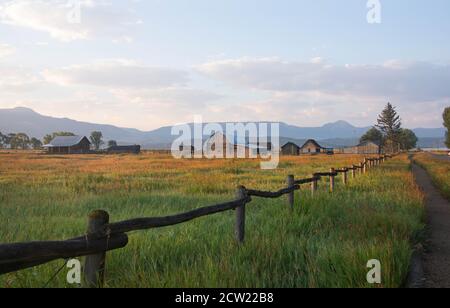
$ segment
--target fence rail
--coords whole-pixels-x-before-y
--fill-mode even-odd
[[[200,208],[180,214],[164,217],[140,218],[113,223],[109,223],[109,214],[103,211],[95,211],[90,214],[87,234],[76,238],[63,241],[50,241],[4,244],[0,244],[0,275],[37,266],[60,259],[66,259],[86,256],[84,266],[84,285],[88,287],[101,287],[104,279],[105,260],[107,251],[123,248],[128,245],[128,237],[126,233],[134,231],[171,226],[187,222],[198,218],[232,210],[236,210],[236,221],[235,230],[237,243],[243,243],[245,236],[245,206],[252,201],[252,197],[267,198],[273,199],[288,195],[288,204],[293,210],[294,206],[294,192],[300,189],[302,185],[311,184],[311,191],[313,195],[318,188],[318,182],[325,177],[330,177],[330,191],[334,192],[335,179],[339,174],[343,175],[343,182],[346,186],[348,182],[348,172],[352,170],[352,177],[356,178],[356,172],[365,173],[370,169],[397,155],[385,155],[375,158],[366,158],[361,164],[338,169],[333,168],[328,172],[322,172],[314,173],[311,178],[297,179],[292,175],[287,176],[287,187],[273,192],[248,189],[243,186],[238,187],[235,200]]]

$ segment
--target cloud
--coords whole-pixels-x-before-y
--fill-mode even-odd
[[[36,89],[42,82],[41,78],[33,72],[23,68],[12,67],[8,67],[0,66],[0,90],[7,93],[22,94]]]
[[[267,91],[284,92],[306,92],[315,91],[328,94],[339,95],[350,95],[362,97],[374,97],[388,99],[417,102],[424,102],[450,98],[450,65],[437,65],[423,62],[403,63],[396,61],[389,61],[382,65],[330,65],[316,59],[310,62],[289,62],[274,58],[244,58],[209,62],[199,66],[197,70],[207,76],[236,86]]]
[[[21,27],[41,32],[47,33],[54,38],[63,41],[69,41],[90,39],[96,35],[124,36],[121,32],[121,28],[130,26],[138,23],[130,10],[123,10],[114,6],[107,1],[99,0],[79,0],[75,1],[61,0],[10,0],[0,6],[0,22],[4,24]],[[75,4],[79,2],[79,7]]]
[[[4,44],[0,43],[0,59],[4,57],[10,56],[11,55],[15,53],[15,48],[8,44]]]
[[[145,66],[132,61],[124,60],[106,60],[87,65],[75,65],[58,69],[49,69],[44,71],[43,75],[46,81],[65,86],[76,85],[93,86],[115,88],[147,88],[154,89],[167,87],[184,86],[190,80],[187,72],[180,70]]]

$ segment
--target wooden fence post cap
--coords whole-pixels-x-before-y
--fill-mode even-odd
[[[101,220],[106,222],[106,224],[109,220],[109,216],[108,212],[107,212],[103,210],[96,210],[92,212],[91,212],[88,217],[90,219]]]
[[[246,191],[246,187],[242,185],[238,185],[236,188],[236,190],[241,191]]]

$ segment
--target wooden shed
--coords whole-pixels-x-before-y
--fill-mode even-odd
[[[42,147],[46,148],[49,154],[85,154],[90,152],[91,142],[84,136],[57,136],[48,144]]]
[[[124,154],[128,153],[133,154],[139,154],[141,151],[141,146],[139,145],[132,145],[130,146],[114,146],[110,147],[107,149],[107,153],[112,154]]]
[[[281,147],[281,154],[287,156],[296,156],[300,155],[300,146],[292,142],[288,142]]]

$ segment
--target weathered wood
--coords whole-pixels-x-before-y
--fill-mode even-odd
[[[139,218],[110,224],[107,226],[112,234],[119,233],[125,233],[133,231],[164,227],[175,225],[209,215],[223,212],[234,209],[242,205],[242,203],[249,203],[252,199],[247,195],[246,198],[211,206],[201,208],[188,212],[176,215],[156,218]]]
[[[235,231],[236,239],[239,244],[243,244],[245,237],[245,214],[246,204],[244,203],[237,207],[236,210],[236,218]],[[239,186],[236,193],[236,198],[239,199],[243,199],[245,198],[247,193],[245,188],[243,186]]]
[[[106,258],[106,251],[86,256],[84,266],[84,277],[83,281],[85,287],[92,288],[99,288],[103,287],[104,279],[105,268]],[[91,234],[101,234],[98,232],[103,232],[102,236],[107,236],[107,231],[106,233],[105,227],[109,222],[109,214],[104,211],[99,210],[92,212],[89,216],[88,221],[87,238],[89,242]]]
[[[287,196],[288,201],[288,205],[292,211],[294,209],[294,205],[295,191],[291,191]],[[294,175],[289,175],[287,178],[287,188],[291,188],[295,187],[295,179]]]
[[[356,177],[356,173],[358,169],[358,167],[354,165],[353,164],[352,175],[352,179],[355,179]]]
[[[116,234],[108,238],[89,240],[85,237],[64,241],[56,241],[34,242],[26,243],[6,244],[0,245],[0,274],[4,274],[24,269],[33,267],[50,262],[55,260],[73,258],[99,253],[104,251],[108,251],[125,247],[128,243],[128,238],[126,234]]]
[[[346,171],[342,173],[343,184],[346,185],[348,184],[348,172]]]
[[[318,188],[318,183],[319,177],[318,177],[315,175],[313,175],[312,178],[314,179],[311,183],[311,190],[312,196],[314,196]]]
[[[337,173],[336,172],[334,168],[331,168],[330,171],[330,178],[329,176],[330,184],[330,192],[332,193],[334,192],[335,182],[335,176],[333,174]]]
[[[367,158],[364,159],[363,168],[363,173],[366,174],[368,170],[368,162]]]
[[[247,190],[247,194],[248,196],[252,196],[264,198],[271,198],[273,199],[278,198],[284,195],[289,194],[295,191],[296,190],[300,189],[300,187],[297,183],[292,186],[287,188],[284,188],[276,192],[265,191],[251,190]]]
[[[317,179],[317,178],[312,177],[312,178],[303,179],[297,180],[295,180],[295,185],[298,185],[307,184],[311,183]]]

